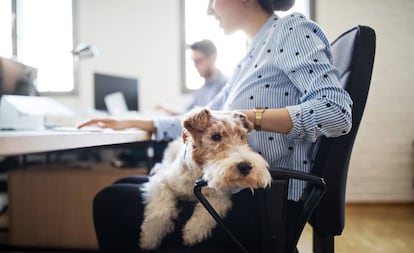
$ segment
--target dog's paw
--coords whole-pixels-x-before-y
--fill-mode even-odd
[[[183,244],[187,246],[192,246],[203,241],[204,240],[210,235],[210,233],[206,233],[203,231],[199,229],[189,226],[189,224],[185,224],[187,225],[183,228]]]
[[[153,250],[159,247],[161,243],[161,239],[152,237],[146,233],[141,233],[139,243],[139,247],[143,250]]]

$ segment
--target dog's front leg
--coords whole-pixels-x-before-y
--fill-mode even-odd
[[[191,246],[202,241],[206,239],[211,235],[212,229],[216,226],[216,222],[207,211],[201,203],[198,203],[195,207],[193,215],[191,217],[187,222],[183,230],[183,243],[186,245]],[[224,218],[231,207],[232,203],[228,196],[222,197],[224,196],[211,196],[206,198],[210,203],[216,210],[220,217]]]
[[[166,187],[153,187],[152,189],[153,191],[148,198],[144,213],[144,220],[141,226],[140,243],[141,249],[150,250],[155,249],[160,246],[162,238],[167,234],[174,230],[174,224],[173,220],[177,217],[178,213],[176,205],[176,198],[172,191]]]

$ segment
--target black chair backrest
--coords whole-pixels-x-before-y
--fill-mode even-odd
[[[366,26],[357,26],[340,35],[332,44],[332,50],[333,62],[338,68],[341,74],[341,84],[350,95],[353,101],[352,116],[352,128],[350,133],[344,136],[333,138],[322,138],[316,158],[312,173],[321,176],[326,182],[327,190],[325,195],[311,217],[310,222],[315,232],[324,237],[340,235],[344,227],[345,219],[345,195],[348,167],[354,142],[364,110],[370,85],[375,53],[376,43],[375,31],[371,28]]]

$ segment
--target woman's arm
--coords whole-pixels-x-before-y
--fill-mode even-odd
[[[289,133],[293,126],[288,110],[285,108],[280,109],[268,109],[264,110],[261,114],[261,131],[268,131],[280,133],[285,134]],[[257,130],[257,124],[254,110],[239,110],[247,115],[248,119],[254,124]]]

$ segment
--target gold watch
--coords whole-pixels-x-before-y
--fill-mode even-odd
[[[261,129],[263,113],[264,113],[266,109],[261,107],[258,107],[254,109],[255,120],[254,123],[254,128],[256,131],[260,131]]]

